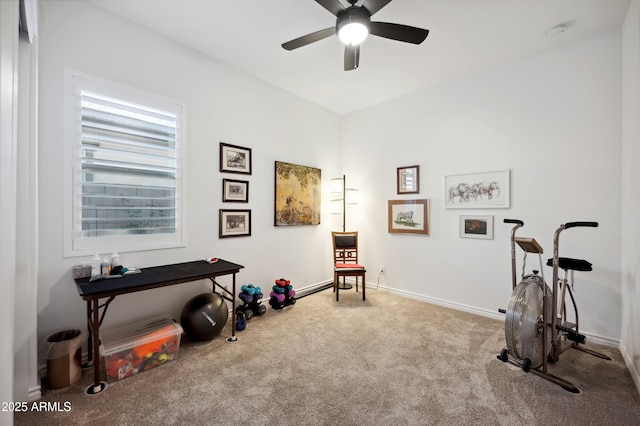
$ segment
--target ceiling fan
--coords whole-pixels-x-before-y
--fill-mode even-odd
[[[370,17],[392,1],[390,0],[363,0],[360,5],[356,6],[359,0],[347,0],[350,6],[346,7],[338,0],[314,0],[337,18],[335,27],[328,28],[305,35],[282,44],[283,49],[293,50],[337,34],[341,41],[345,44],[344,61],[344,71],[356,70],[359,65],[360,45],[369,34],[394,40],[415,44],[420,44],[425,40],[429,32],[428,30],[405,25],[383,22],[372,22]]]

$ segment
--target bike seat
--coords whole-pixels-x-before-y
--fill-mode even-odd
[[[578,259],[571,258],[559,257],[559,268],[565,270],[588,271],[592,271],[592,264],[586,260]],[[547,262],[547,266],[553,266],[553,258],[549,258]]]

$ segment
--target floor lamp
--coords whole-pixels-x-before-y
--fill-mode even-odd
[[[358,204],[358,189],[346,188],[346,177],[344,174],[341,178],[335,178],[330,180],[331,202],[331,214],[342,214],[342,231],[346,233],[346,204]],[[342,284],[338,283],[340,289],[351,289],[352,285],[347,283],[343,280]]]

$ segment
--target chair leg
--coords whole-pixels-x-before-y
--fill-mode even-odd
[[[363,276],[363,280],[362,287],[363,291],[362,292],[362,299],[364,302],[365,298],[365,293],[366,281],[364,273]]]
[[[336,301],[339,301],[340,277],[346,284],[346,276],[340,275],[336,272],[334,274],[334,291],[336,294]],[[366,300],[366,294],[365,296],[366,286],[366,277],[363,273],[362,278],[363,278],[362,287],[362,301]],[[358,291],[359,281],[360,276],[354,276],[356,281],[356,291]]]

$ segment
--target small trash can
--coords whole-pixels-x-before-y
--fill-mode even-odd
[[[47,376],[48,387],[51,389],[58,389],[70,386],[78,381],[82,376],[82,351],[81,349],[83,336],[82,331],[75,329],[58,332],[47,337],[46,344]]]

